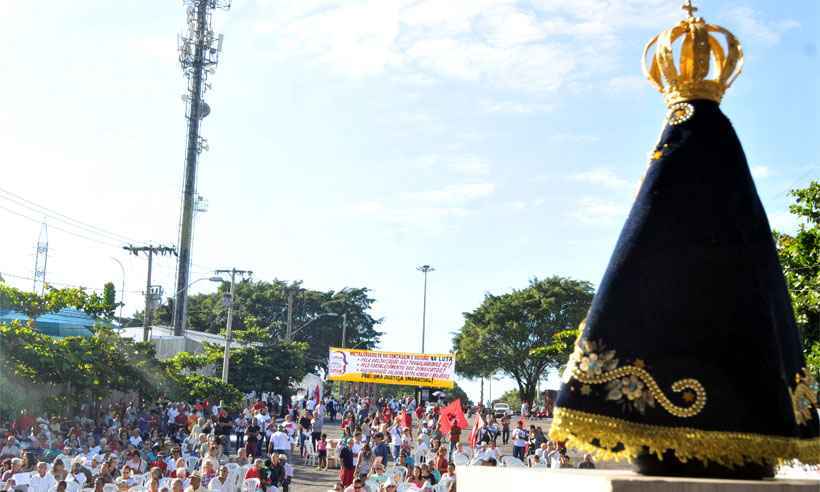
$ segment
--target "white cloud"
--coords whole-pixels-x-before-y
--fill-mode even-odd
[[[800,221],[795,215],[790,213],[787,211],[782,211],[780,212],[772,212],[767,214],[770,225],[771,228],[779,232],[788,233],[794,233],[798,228]]]
[[[400,74],[402,80],[428,85],[442,78],[476,82],[500,88],[531,92],[554,91],[570,83],[599,77],[617,63],[616,49],[623,30],[658,25],[679,15],[665,0],[546,0],[524,3],[514,0],[345,0],[286,3],[258,0],[252,28],[275,39],[271,44],[277,57],[326,66],[336,73],[359,77],[387,74]]]
[[[351,208],[354,214],[384,222],[403,230],[410,228],[422,229],[433,232],[441,230],[454,220],[468,216],[471,212],[469,203],[488,197],[494,193],[495,185],[491,183],[468,183],[452,185],[426,191],[406,192],[398,194],[397,200],[386,203],[381,201],[364,201],[356,204]]]
[[[491,183],[471,183],[467,184],[448,185],[442,188],[432,190],[412,192],[404,192],[399,195],[404,200],[419,202],[436,203],[462,203],[486,197],[495,192],[495,185]]]
[[[413,160],[411,166],[418,169],[431,170],[435,169],[436,171],[447,170],[457,175],[471,177],[486,176],[490,174],[490,164],[485,160],[475,155],[447,155],[431,154],[418,157]]]
[[[644,77],[638,76],[633,76],[617,76],[610,79],[607,84],[608,88],[617,91],[630,91],[641,90],[650,87],[649,82]]]
[[[602,168],[598,168],[572,175],[570,179],[592,185],[612,189],[623,189],[629,187],[629,183],[624,179],[616,175],[610,170]]]
[[[491,113],[502,113],[525,114],[529,114],[541,112],[548,112],[554,109],[553,105],[542,103],[535,103],[511,101],[494,101],[486,100],[481,102],[484,110]]]
[[[731,20],[731,24],[737,35],[742,39],[750,37],[761,41],[767,44],[772,45],[779,43],[783,35],[788,31],[799,27],[800,23],[795,20],[789,19],[784,19],[773,21],[767,21],[762,19],[760,13],[746,6],[736,6],[728,10],[724,15]]]
[[[594,143],[599,141],[599,137],[590,135],[576,134],[572,133],[560,133],[556,134],[549,135],[549,139],[555,142],[567,143],[574,144],[587,144]]]
[[[754,165],[756,166],[751,166],[750,170],[753,177],[757,179],[764,179],[769,177],[773,174],[771,170],[768,166],[762,165]]]
[[[476,156],[463,156],[465,157],[455,159],[449,164],[449,168],[455,172],[467,176],[485,176],[490,174],[490,164]]]
[[[529,207],[528,206],[527,202],[521,200],[518,200],[514,201],[508,202],[504,205],[511,209],[518,211],[524,210]]]
[[[600,225],[614,225],[620,223],[625,219],[628,209],[625,204],[613,201],[608,201],[590,197],[583,197],[576,205],[575,209],[570,215],[577,220],[585,224]]]

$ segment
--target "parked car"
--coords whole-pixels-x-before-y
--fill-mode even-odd
[[[509,404],[502,402],[498,402],[493,404],[493,415],[497,418],[501,418],[505,416],[511,416],[512,414]]]

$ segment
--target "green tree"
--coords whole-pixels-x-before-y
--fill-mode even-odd
[[[567,333],[573,333],[588,311],[594,292],[589,282],[554,276],[543,280],[533,279],[527,288],[496,296],[488,293],[481,305],[472,312],[464,313],[465,321],[460,331],[454,335],[453,346],[456,356],[456,372],[467,378],[483,377],[498,371],[511,377],[517,382],[520,399],[533,402],[538,382],[549,368],[556,368],[565,363],[570,352],[571,344],[567,342]]]
[[[152,343],[135,342],[121,337],[105,324],[98,324],[90,337],[51,338],[35,330],[33,318],[69,306],[77,308],[95,316],[104,316],[106,312],[112,312],[112,305],[102,297],[76,289],[49,289],[41,296],[0,285],[0,306],[26,313],[30,320],[26,323],[0,324],[0,414],[11,415],[23,408],[45,408],[54,413],[65,414],[85,403],[96,404],[114,391],[135,392],[146,398],[157,398],[161,393],[189,401],[203,397],[218,398],[235,405],[243,396],[234,386],[193,372],[209,361],[207,357],[181,354],[166,363],[158,362]]]
[[[519,392],[516,390],[509,390],[503,394],[495,401],[499,402],[503,402],[509,404],[512,411],[516,411],[521,408],[522,401]]]
[[[345,346],[369,349],[376,347],[381,334],[377,329],[382,320],[371,317],[370,310],[375,300],[370,297],[368,288],[351,288],[338,291],[319,291],[302,288],[300,282],[290,283],[281,280],[265,281],[244,280],[236,285],[236,297],[234,307],[233,329],[240,332],[250,328],[257,331],[264,331],[274,339],[284,339],[286,330],[289,292],[294,292],[293,319],[294,341],[306,342],[308,348],[305,358],[307,366],[326,369],[329,347],[342,344],[342,314],[346,314],[347,324]],[[188,326],[192,329],[214,333],[223,333],[226,325],[227,311],[222,301],[223,296],[229,289],[229,284],[222,284],[214,294],[200,294],[189,297],[188,314]],[[155,311],[155,317],[162,322],[169,322],[173,311],[171,303],[165,303]],[[140,321],[143,314],[139,313],[133,317]]]
[[[812,181],[808,187],[791,191],[795,201],[790,207],[790,212],[798,217],[800,222],[797,233],[792,235],[774,232],[779,256],[791,297],[798,326],[809,365],[816,377],[820,378],[820,182]]]
[[[120,305],[116,300],[116,290],[114,285],[111,281],[104,284],[102,300],[104,311],[104,317],[107,319],[113,319],[116,309]]]

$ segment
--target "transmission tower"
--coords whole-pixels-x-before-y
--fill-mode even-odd
[[[48,258],[48,236],[47,223],[42,223],[40,232],[37,243],[35,259],[33,293],[41,295],[44,293],[45,287],[47,262]]]
[[[207,81],[208,75],[214,73],[221,53],[223,36],[213,33],[212,10],[219,8],[226,10],[230,8],[230,0],[184,0],[187,10],[187,32],[179,38],[178,48],[180,61],[184,74],[188,81],[188,91],[184,97],[186,104],[186,116],[188,124],[181,213],[180,217],[175,309],[174,314],[174,335],[181,336],[185,330],[185,326],[191,257],[194,213],[198,195],[196,190],[198,157],[201,152],[208,149],[207,142],[199,133],[201,120],[210,114],[210,108],[203,99],[204,94],[210,87]]]

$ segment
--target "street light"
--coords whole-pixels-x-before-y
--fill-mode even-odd
[[[426,321],[426,314],[427,292],[427,277],[429,272],[435,271],[435,269],[429,265],[424,265],[417,267],[417,270],[424,274],[424,283],[423,306],[422,335],[422,339],[421,352],[425,354],[425,343]]]
[[[121,287],[120,300],[119,313],[120,323],[122,323],[122,310],[124,306],[125,302],[125,270],[123,265],[121,261],[111,255],[110,259],[117,263],[120,267],[122,276],[122,282]]]

